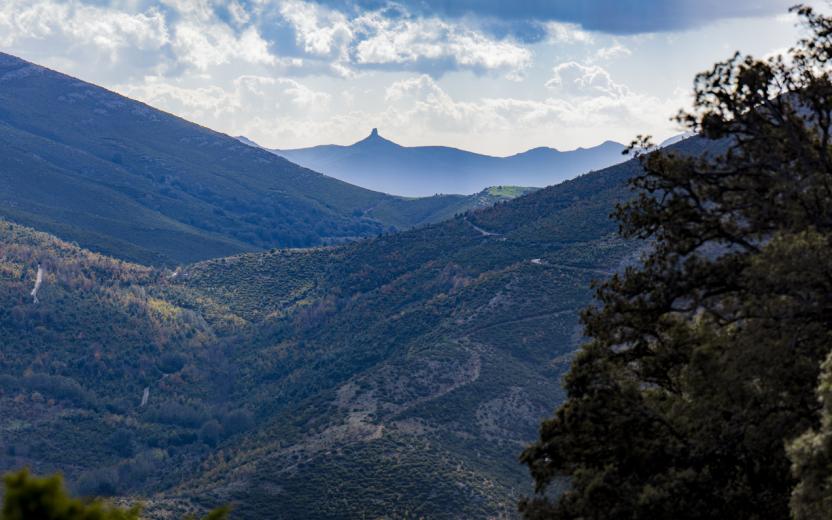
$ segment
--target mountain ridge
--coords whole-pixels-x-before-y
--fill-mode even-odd
[[[0,155],[5,159],[0,175],[0,216],[52,233],[95,251],[144,264],[171,265],[275,247],[308,247],[354,240],[442,219],[481,202],[481,198],[454,196],[425,199],[408,199],[360,188],[293,163],[264,150],[245,145],[238,140],[89,83],[0,52]]]
[[[624,145],[608,140],[594,147],[563,151],[548,147],[539,147],[515,154],[501,157],[488,155],[447,146],[404,146],[383,137],[374,127],[368,136],[350,145],[323,145],[294,149],[268,149],[273,153],[307,167],[353,184],[380,191],[405,196],[428,196],[441,193],[452,194],[474,194],[490,186],[505,185],[533,186],[542,187],[555,184],[584,173],[621,162]],[[260,145],[241,135],[241,141],[252,146]]]

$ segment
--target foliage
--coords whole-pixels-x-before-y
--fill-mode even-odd
[[[541,427],[539,440],[521,455],[535,477],[537,495],[520,503],[526,518],[788,518],[791,491],[796,487],[793,514],[805,518],[827,518],[832,512],[823,500],[829,476],[823,433],[804,436],[791,446],[796,472],[793,477],[785,445],[810,428],[818,428],[818,404],[814,394],[820,363],[828,356],[832,306],[828,258],[832,252],[832,196],[830,192],[832,81],[827,59],[832,52],[832,20],[806,8],[797,8],[812,33],[784,58],[777,57],[761,61],[737,55],[695,79],[695,111],[678,117],[701,136],[707,153],[693,154],[659,151],[642,155],[643,172],[631,181],[641,194],[618,209],[617,216],[626,237],[649,240],[652,246],[641,264],[614,276],[597,290],[598,303],[582,314],[589,342],[582,348],[566,380],[568,399]],[[555,501],[545,492],[568,477],[569,489]]]
[[[788,450],[793,472],[798,481],[791,498],[791,509],[793,517],[797,520],[818,520],[827,518],[832,510],[832,352],[823,364],[818,393],[822,407],[820,427],[808,431],[790,443]]]
[[[140,511],[137,506],[127,510],[108,506],[99,501],[86,503],[79,499],[70,497],[65,490],[60,475],[39,479],[30,475],[26,469],[17,473],[7,475],[4,480],[6,488],[2,513],[2,520],[138,520]]]
[[[58,475],[41,478],[34,477],[25,469],[15,473],[6,475],[4,479],[6,486],[1,519],[7,520],[139,520],[141,508],[137,505],[127,509],[107,505],[100,500],[86,501],[70,497],[64,487],[62,478]],[[202,520],[223,520],[227,518],[230,511],[229,507],[225,506],[212,510]],[[189,516],[185,519],[197,520],[195,516]]]
[[[509,199],[528,194],[536,190],[536,188],[506,185],[501,185],[499,186],[495,186],[488,188],[483,192],[490,196],[500,198]]]
[[[240,504],[239,514],[252,517],[381,516],[392,503],[402,510],[438,518],[473,517],[504,514],[523,485],[523,473],[512,454],[534,436],[534,428],[552,401],[560,398],[559,376],[565,371],[576,337],[577,309],[589,302],[589,281],[614,269],[635,247],[613,236],[614,228],[604,217],[624,194],[621,187],[632,167],[614,168],[433,225],[345,246],[304,251],[273,251],[202,262],[184,269],[174,284],[222,303],[248,323],[230,343],[245,346],[231,350],[229,362],[235,368],[230,400],[251,406],[259,425],[232,446],[225,444],[202,465],[208,468],[176,490],[175,499],[217,495]],[[579,236],[571,231],[580,219],[603,222]],[[353,475],[354,484],[327,484],[335,474]],[[438,496],[439,481],[464,488]],[[377,466],[387,459],[397,461],[392,467]],[[485,236],[477,227],[499,232]],[[319,500],[324,487],[330,500]],[[410,446],[431,446],[413,452]]]
[[[239,503],[239,516],[326,516],[332,512],[308,482],[324,482],[329,471],[366,473],[365,486],[333,488],[333,503],[347,503],[340,511],[384,515],[386,503],[434,517],[485,516],[507,511],[525,481],[512,453],[534,436],[534,426],[561,394],[558,382],[574,344],[578,308],[589,302],[589,281],[614,268],[633,247],[611,235],[615,228],[606,222],[577,238],[568,221],[609,212],[629,171],[616,168],[419,229],[337,247],[302,250],[276,250],[205,261],[171,272],[113,260],[17,225],[0,222],[0,341],[6,346],[0,358],[0,426],[4,447],[0,462],[5,469],[29,465],[38,471],[62,470],[74,490],[119,496],[154,496],[146,502],[148,514],[207,510],[218,502]],[[28,295],[39,262],[47,273],[37,306]],[[465,482],[430,508],[436,482]],[[32,375],[58,384],[34,387],[26,383]],[[475,228],[491,226],[501,234],[485,236]],[[149,388],[148,404],[140,406],[144,388]],[[392,477],[402,484],[386,487],[381,484]],[[402,461],[390,467],[374,466],[388,460]]]
[[[202,316],[180,304],[189,298],[183,289],[167,286],[167,273],[94,254],[45,234],[0,221],[0,389],[0,470],[26,466],[45,473],[60,467],[73,489],[100,495],[125,494],[154,485],[164,486],[179,477],[165,470],[167,465],[179,466],[184,473],[199,456],[198,430],[209,419],[223,420],[232,412],[223,401],[212,399],[213,378],[222,365],[217,362],[216,335]],[[35,304],[29,294],[39,264],[45,273],[39,303]],[[254,425],[243,419],[223,437],[239,435]],[[150,389],[148,405],[140,406],[144,388]]]

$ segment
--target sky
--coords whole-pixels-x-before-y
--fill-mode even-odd
[[[596,145],[608,139],[628,144],[637,134],[649,134],[659,141],[682,131],[670,118],[689,104],[693,75],[739,50],[759,57],[785,51],[802,34],[788,8],[796,0],[243,0],[0,0],[0,50],[91,82],[230,135],[244,135],[267,147],[284,149],[324,144],[349,144],[363,138],[376,126],[383,136],[405,145],[448,145],[492,155],[508,155],[543,145],[565,150]]]

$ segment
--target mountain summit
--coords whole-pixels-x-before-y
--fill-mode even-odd
[[[377,128],[373,128],[368,136],[352,145],[358,147],[374,146],[376,147],[381,146],[388,147],[401,148],[399,145],[381,136]]]
[[[609,140],[595,147],[564,151],[541,146],[509,157],[496,157],[443,146],[429,146],[411,147],[400,145],[381,136],[377,128],[373,128],[367,137],[349,146],[326,145],[297,149],[274,149],[270,151],[301,165],[358,186],[397,195],[412,196],[427,196],[439,193],[470,194],[479,192],[490,186],[506,185],[543,186],[551,185],[587,172],[621,162],[623,145]],[[253,144],[250,140],[243,138],[246,144]]]

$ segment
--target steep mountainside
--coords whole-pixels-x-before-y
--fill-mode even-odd
[[[0,445],[0,470],[27,465],[40,472],[62,470],[80,493],[141,496],[154,518],[234,502],[238,518],[347,518],[415,515],[433,518],[480,518],[512,511],[518,494],[528,492],[528,477],[515,458],[523,445],[533,439],[539,422],[561,398],[560,383],[578,338],[577,311],[591,300],[590,281],[616,270],[635,248],[619,239],[607,216],[614,202],[627,195],[622,183],[637,167],[630,162],[438,224],[342,246],[245,254],[206,261],[175,271],[153,269],[106,258],[17,225],[0,222]],[[30,295],[39,265],[44,276],[36,304]]]
[[[222,381],[223,367],[217,364],[218,333],[235,325],[209,312],[197,313],[175,304],[189,297],[166,292],[168,274],[93,253],[31,229],[0,221],[0,382],[0,472],[27,465],[38,472],[62,471],[82,494],[104,494],[161,489],[177,484],[180,477],[165,471],[165,467],[185,465],[209,454],[209,447],[198,442],[201,424],[212,421],[246,421],[245,417],[223,407],[216,381]],[[35,299],[31,295],[40,271],[42,280]],[[141,404],[147,387],[148,403]]]
[[[538,148],[508,157],[495,157],[442,146],[412,147],[401,146],[380,136],[374,128],[368,137],[350,146],[325,145],[301,149],[271,151],[296,163],[356,185],[388,193],[410,196],[429,196],[438,193],[471,194],[496,185],[548,186],[587,172],[622,162],[623,145],[609,141],[595,147],[562,152],[551,148]],[[257,146],[251,140],[240,138],[245,143]]]
[[[566,370],[578,337],[577,310],[590,302],[590,281],[608,275],[634,254],[634,246],[615,237],[615,226],[606,218],[614,202],[627,194],[622,184],[635,165],[629,163],[440,224],[347,247],[306,252],[274,252],[210,261],[188,268],[176,282],[209,298],[228,302],[228,310],[246,321],[260,322],[256,339],[229,354],[239,370],[231,398],[240,402],[262,402],[258,427],[208,462],[202,475],[158,499],[154,507],[165,508],[191,497],[207,497],[207,504],[232,500],[242,518],[369,517],[485,518],[513,510],[517,495],[529,491],[525,470],[515,462],[520,448],[534,437],[540,420],[561,399],[560,378]]]
[[[335,243],[438,220],[475,203],[462,197],[405,199],[363,189],[300,167],[279,157],[93,85],[1,53],[0,57],[0,216],[41,229],[99,252],[149,265],[175,264],[276,246],[293,247]]]

